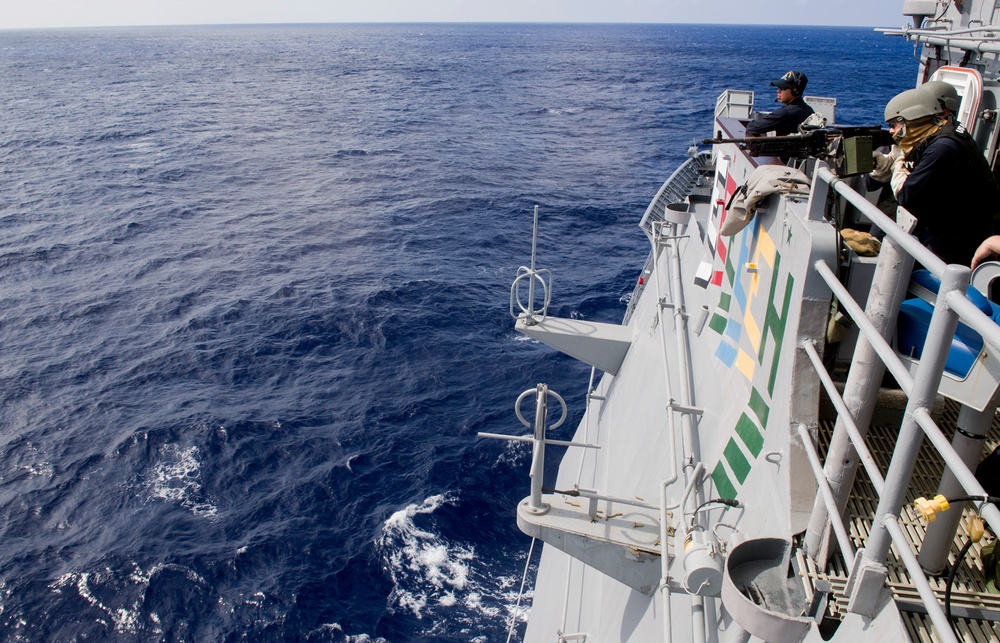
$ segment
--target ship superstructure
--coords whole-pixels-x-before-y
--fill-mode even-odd
[[[982,550],[1000,529],[1000,515],[971,471],[998,440],[992,433],[1000,385],[1000,308],[985,297],[1000,264],[986,264],[973,275],[967,266],[946,265],[878,207],[864,180],[881,132],[837,126],[835,100],[806,97],[827,122],[798,135],[749,142],[743,131],[753,112],[753,92],[730,90],[717,99],[711,148],[693,150],[656,195],[639,223],[652,246],[622,325],[550,317],[546,308],[552,294],[545,270],[525,266],[511,290],[511,311],[519,331],[593,366],[585,414],[571,442],[545,437],[567,410],[560,396],[542,383],[520,395],[517,415],[532,433],[512,438],[533,443],[531,493],[516,508],[520,530],[544,542],[525,641],[641,641],[1000,640],[1000,596],[986,592]],[[918,83],[939,79],[955,85],[962,102],[957,116],[995,168],[997,159],[1000,36],[994,3],[907,0],[902,11],[912,25],[887,32],[922,45]],[[845,244],[843,230],[865,230],[873,225],[887,232],[876,257]],[[553,489],[544,486],[544,449],[549,443],[567,446]]]

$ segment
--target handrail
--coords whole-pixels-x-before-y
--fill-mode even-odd
[[[929,410],[939,387],[952,337],[960,320],[977,332],[993,347],[1000,347],[1000,328],[974,305],[965,295],[970,273],[967,267],[946,264],[823,165],[815,171],[815,180],[825,182],[882,230],[899,247],[942,281],[920,360],[912,377],[895,352],[874,326],[826,262],[816,262],[812,267],[826,283],[890,372],[895,376],[908,399],[900,432],[884,481],[872,461],[862,436],[850,418],[846,418],[845,429],[878,492],[879,505],[873,518],[872,530],[848,583],[851,599],[850,610],[861,612],[868,608],[858,596],[870,596],[882,590],[885,574],[883,565],[888,555],[890,543],[896,543],[902,562],[909,571],[941,639],[948,641],[956,640],[951,627],[903,533],[897,523],[923,436],[927,436],[965,491],[972,495],[985,495],[985,491],[930,416]],[[799,347],[805,352],[840,414],[847,410],[813,345],[806,343]],[[829,517],[845,557],[851,555],[850,544],[846,543],[842,518],[834,508]],[[1000,510],[990,504],[981,510],[991,528],[1000,533]],[[813,465],[823,502],[830,506],[829,490],[817,460]],[[813,455],[814,446],[807,430],[800,426],[799,433],[807,448],[807,455]]]
[[[927,609],[927,613],[935,627],[939,638],[946,643],[957,642],[958,640],[954,633],[945,613],[937,599],[917,559],[910,548],[910,544],[905,535],[899,526],[897,516],[890,514],[883,517],[883,522],[892,540],[896,544],[899,555],[910,574],[912,581]]]
[[[622,323],[622,325],[628,325],[636,307],[640,297],[648,282],[648,276],[654,271],[656,250],[655,246],[647,258],[641,273],[631,294]]]
[[[831,289],[837,299],[882,360],[886,367],[897,381],[904,393],[909,394],[913,384],[913,378],[909,372],[896,355],[895,351],[874,327],[862,309],[840,282],[836,275],[824,261],[818,261],[813,267],[819,275]]]
[[[987,341],[995,347],[1000,348],[1000,327],[979,310],[971,301],[960,292],[951,292],[948,297],[947,305],[955,310],[964,323],[981,335]]]
[[[884,485],[884,480],[856,424],[852,418],[842,397],[839,393],[832,378],[823,366],[822,361],[812,341],[802,344],[803,348],[813,365],[821,382],[840,416],[844,420],[845,425],[862,463],[876,492],[880,494]],[[837,511],[833,510],[830,515],[842,521]]]
[[[941,454],[946,464],[952,471],[964,489],[972,496],[981,496],[986,497],[988,494],[968,468],[958,457],[945,436],[926,410],[919,410],[915,416],[915,420],[928,438]],[[1000,534],[1000,510],[990,502],[981,508],[980,513],[996,534]]]
[[[881,229],[912,257],[939,278],[943,275],[946,263],[924,246],[915,238],[901,229],[898,224],[883,213],[863,196],[851,188],[848,184],[838,177],[827,167],[818,166],[816,172],[816,178],[824,181],[856,208],[867,218]]]
[[[832,519],[832,524],[840,549],[846,558],[854,558],[854,550],[842,519],[837,510],[836,501],[823,475],[822,467],[815,447],[805,425],[800,424],[797,428],[800,438],[806,448],[806,453],[822,494],[825,503]]]

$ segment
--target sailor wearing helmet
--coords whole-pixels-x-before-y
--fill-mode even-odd
[[[955,119],[961,103],[957,90],[951,83],[939,80],[931,80],[920,86],[919,89],[928,93],[936,99],[942,108],[943,113],[946,118],[953,120]]]
[[[970,136],[948,116],[957,109],[957,94],[953,95],[941,84],[932,84],[905,91],[890,100],[885,109],[885,116],[896,144],[890,157],[892,167],[891,186],[899,204],[918,219],[914,234],[931,250],[946,262],[969,265],[980,242],[993,233],[994,219],[1000,209],[1000,191],[987,162]]]
[[[780,102],[783,106],[766,115],[758,115],[754,120],[747,124],[745,131],[748,136],[760,136],[772,131],[777,135],[787,135],[797,132],[798,126],[810,116],[815,111],[803,100],[802,95],[806,87],[808,80],[804,72],[790,71],[779,79],[769,83],[777,88],[776,102]]]

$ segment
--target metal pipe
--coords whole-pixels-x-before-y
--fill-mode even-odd
[[[813,365],[838,414],[838,420],[843,419],[845,429],[849,435],[859,459],[865,469],[876,492],[881,493],[884,481],[880,471],[857,426],[851,417],[849,412],[832,379],[822,363],[822,359],[819,355],[812,340],[802,343],[803,348]]]
[[[668,404],[667,409],[667,431],[670,454],[669,458],[670,474],[667,480],[671,484],[677,480],[679,476],[677,467],[676,446],[676,425],[673,410],[670,405],[672,401],[672,391],[670,376],[665,325],[662,320],[662,306],[660,305],[663,295],[656,263],[660,239],[662,235],[662,224],[655,226],[653,236],[651,240],[653,260],[652,271],[657,300],[657,315],[660,320],[660,330],[661,360]]]
[[[560,632],[565,632],[567,625],[569,608],[568,603],[571,589],[572,571],[575,564],[583,565],[583,563],[572,557],[567,555],[566,568],[566,579],[565,588],[563,594],[563,609],[561,623]],[[579,617],[578,624],[579,626]]]
[[[539,205],[534,205],[534,218],[532,238],[531,263],[530,272],[531,276],[529,280],[528,310],[527,313],[529,319],[534,317],[534,298],[535,286],[536,264],[536,256],[539,210]]]
[[[547,409],[547,385],[539,384],[536,390],[536,409],[534,431],[534,443],[532,464],[530,472],[531,484],[531,491],[530,510],[538,512],[543,512],[548,509],[542,501],[542,491],[544,467],[545,437],[545,428]]]
[[[897,546],[900,558],[909,572],[914,585],[927,609],[927,613],[935,627],[938,637],[944,642],[949,643],[958,641],[952,628],[951,624],[947,618],[914,554],[908,541],[898,524],[898,517],[892,513],[883,516],[883,523],[887,532],[891,539]]]
[[[879,501],[876,517],[892,514],[897,515],[905,499],[913,469],[924,434],[914,418],[914,413],[919,409],[932,408],[934,400],[958,321],[957,315],[947,304],[949,292],[958,291],[964,295],[971,272],[968,268],[952,264],[946,267],[941,283],[938,300],[930,321],[926,341],[898,437],[895,450],[886,475],[886,484]],[[890,540],[883,521],[876,520],[864,551],[865,562],[881,565],[888,554]]]
[[[825,477],[836,500],[836,514],[841,515],[846,507],[859,463],[859,449],[864,448],[864,439],[873,415],[881,382],[887,367],[906,392],[912,387],[912,379],[887,341],[894,331],[899,308],[904,298],[913,260],[891,237],[885,237],[864,312],[825,262],[817,266],[821,275],[860,330],[843,394],[843,405],[837,406],[838,414],[826,459]],[[824,567],[828,557],[830,510],[822,497],[816,497],[804,541],[805,549],[820,567]],[[826,374],[821,362],[814,361],[818,373]],[[875,467],[866,462],[865,466],[870,476]],[[871,480],[881,482],[881,475],[877,474]],[[841,397],[830,392],[832,401]]]
[[[726,632],[731,632],[729,637],[726,641],[726,643],[749,643],[752,635],[738,624],[734,620]]]
[[[603,500],[610,503],[616,503],[651,510],[656,510],[660,508],[659,506],[637,500],[604,495],[592,490],[576,487],[575,489],[579,494],[580,497],[597,500]],[[668,509],[673,507],[672,504]]]
[[[693,643],[706,643],[706,624],[704,598],[696,595],[692,597],[692,639]]]
[[[923,245],[915,238],[900,228],[896,222],[887,216],[833,173],[828,167],[819,167],[816,171],[816,177],[830,184],[831,188],[841,195],[867,218],[886,233],[886,238],[891,238],[909,255],[939,278],[943,275],[946,264],[938,257]]]
[[[981,311],[965,296],[957,293],[949,300],[948,305],[958,313],[964,323],[981,335],[985,341],[989,342],[995,350],[1000,351],[1000,326]]]
[[[943,32],[939,30],[919,29],[904,28],[900,29],[896,28],[876,28],[875,31],[885,35],[902,36],[906,37],[927,35],[940,37],[941,36],[968,35],[976,33],[986,32],[993,33],[997,31],[997,28],[991,25],[986,26],[960,29]],[[995,40],[1000,41],[1000,37],[990,37],[984,36],[983,40]]]
[[[477,437],[487,438],[502,439],[512,441],[529,442],[534,443],[537,438],[525,436],[516,436],[483,432],[478,432]],[[587,448],[596,449],[600,449],[601,445],[568,441],[550,439],[546,439],[544,443],[555,445]]]
[[[892,347],[881,335],[849,293],[826,263],[822,261],[817,261],[814,267],[833,292],[842,306],[846,309],[865,337],[900,386],[901,390],[908,395],[913,385],[913,378],[901,362]]]
[[[690,351],[687,333],[687,318],[684,295],[684,289],[681,271],[679,244],[679,239],[673,238],[670,253],[671,299],[673,306],[674,327],[678,353],[679,365],[680,403],[687,407],[693,406],[692,379],[690,365]],[[686,436],[689,440],[689,445],[694,446],[694,428],[690,413],[685,413],[683,422]],[[672,235],[675,231],[677,224],[670,224]]]
[[[996,403],[990,403],[982,412],[963,405],[960,410],[956,429],[950,445],[968,469],[973,469],[981,456],[985,438],[991,426],[996,410]],[[940,574],[947,566],[949,553],[954,541],[958,524],[962,517],[961,504],[937,517],[935,521],[929,524],[919,550],[918,560],[922,568],[931,574]],[[957,477],[950,467],[946,467],[936,493],[949,498],[966,495]]]
[[[1000,53],[1000,42],[993,41],[989,42],[984,42],[977,39],[972,39],[940,37],[933,37],[928,35],[918,34],[907,35],[908,40],[925,44],[948,47],[965,51],[973,51],[981,53]]]
[[[699,461],[695,466],[692,474],[688,481],[683,495],[681,501],[681,506],[687,504],[690,495],[694,487],[701,475],[704,469],[703,463]],[[689,512],[685,510],[684,514],[685,520],[681,520],[682,526],[687,524],[686,516],[695,514],[694,510]]]
[[[818,483],[821,496],[826,504],[830,517],[831,524],[838,541],[838,545],[845,560],[850,560],[854,558],[855,552],[845,528],[834,496],[826,480],[821,462],[811,438],[805,425],[799,424],[797,428],[815,477]]]
[[[691,368],[690,347],[688,334],[679,246],[679,241],[676,237],[676,224],[671,223],[670,234],[675,237],[668,247],[670,251],[671,301],[674,307],[674,333],[676,341],[680,391],[680,405],[690,409],[694,403],[692,389],[693,374]],[[693,463],[697,463],[694,469],[694,473],[689,479],[682,504],[685,516],[693,513],[700,499],[691,495],[703,467],[692,413],[684,412],[682,416],[682,433],[684,446],[685,474]],[[702,601],[701,605],[702,613],[701,626],[704,633],[704,606]]]
[[[984,496],[988,495],[971,471],[966,467],[930,415],[928,409],[918,409],[914,414],[916,422],[937,450],[960,483],[963,489],[970,495]],[[980,513],[995,533],[1000,533],[1000,510],[990,502],[981,508]]]
[[[859,333],[841,403],[835,401],[841,396],[831,391],[830,397],[837,408],[837,421],[826,457],[825,478],[836,501],[835,508],[831,510],[822,494],[816,495],[803,546],[821,568],[827,562],[831,514],[843,515],[861,457],[869,474],[876,470],[873,482],[882,480],[863,445],[874,410],[878,391],[887,367],[905,393],[912,387],[912,379],[889,344],[899,308],[906,294],[907,277],[913,266],[913,259],[907,251],[916,241],[871,203],[838,178],[825,166],[819,166],[815,172],[814,191],[826,183],[886,232],[864,311],[825,262],[817,262],[814,267],[858,327]],[[822,381],[826,371],[821,362],[809,355]],[[911,251],[929,252],[918,244]]]
[[[667,503],[667,488],[670,483],[665,480],[661,482],[660,493],[660,532],[661,554],[661,578],[660,583],[663,617],[663,639],[665,643],[672,643],[672,638],[669,575],[669,553]]]

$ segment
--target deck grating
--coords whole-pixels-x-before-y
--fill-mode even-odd
[[[925,439],[912,477],[909,494],[899,520],[900,527],[908,537],[915,553],[926,529],[911,503],[919,496],[934,496],[944,467],[943,461]],[[994,541],[994,535],[988,531],[980,543],[976,543],[960,565],[952,591],[952,610],[962,607],[1000,611],[1000,594],[992,594],[986,591],[981,555],[982,547]],[[863,468],[859,470],[846,511],[848,533],[856,548],[862,547],[868,537],[878,501],[876,493]],[[820,579],[828,581],[833,591],[828,612],[831,617],[838,618],[847,612],[847,601],[844,593],[849,569],[839,554],[832,555],[826,569],[821,571],[799,550],[798,562],[810,591]],[[888,584],[898,601],[922,603],[904,565],[898,558],[898,551],[893,544],[888,562]],[[956,631],[961,641],[970,642],[1000,641],[1000,622],[955,617]],[[899,427],[872,426],[866,442],[881,472],[886,472]],[[939,642],[929,617],[921,613],[903,612],[903,617],[912,641]],[[957,420],[958,405],[947,400],[937,421],[947,436],[952,434]],[[949,556],[949,569],[967,540],[964,518]],[[1000,444],[1000,417],[997,417],[987,438],[984,455]],[[819,448],[824,454],[833,431],[834,422],[825,420],[820,425]],[[930,578],[932,587],[943,606],[946,584],[946,578]],[[972,513],[969,509],[964,509],[963,516]]]

